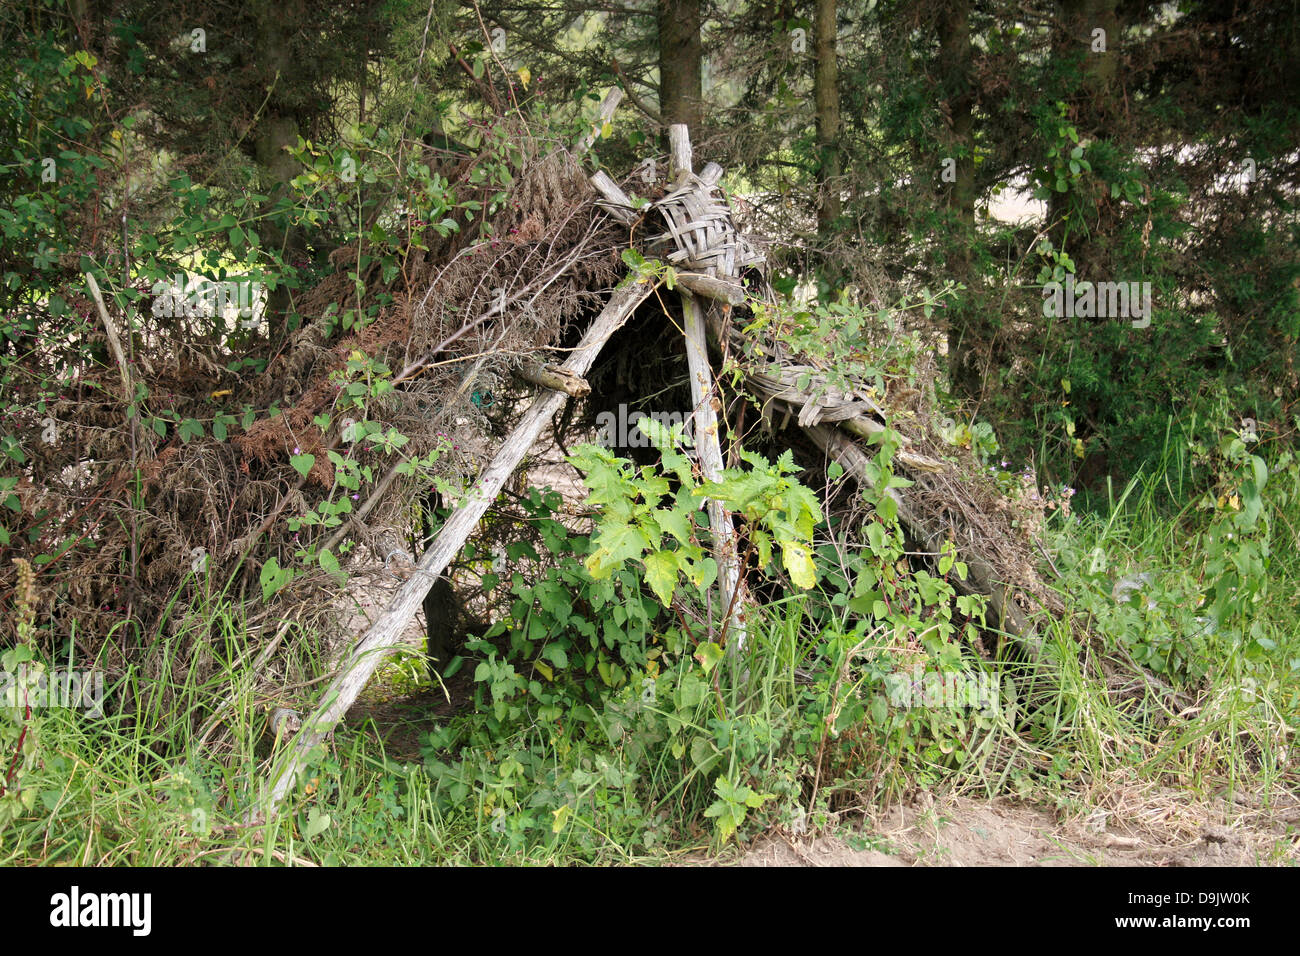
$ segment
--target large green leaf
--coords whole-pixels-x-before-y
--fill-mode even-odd
[[[675,552],[665,551],[657,551],[645,556],[644,560],[646,575],[646,580],[665,608],[669,606],[676,586],[679,567],[679,557]]]
[[[798,542],[785,540],[781,541],[783,563],[793,582],[801,588],[812,588],[816,582],[816,572],[814,563],[809,549]]]

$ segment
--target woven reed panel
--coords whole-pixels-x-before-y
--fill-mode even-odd
[[[762,265],[763,257],[736,229],[726,202],[715,185],[691,175],[684,185],[672,191],[653,204],[662,216],[668,231],[649,240],[648,249],[655,254],[663,255],[672,265],[722,279],[735,279],[743,268]]]

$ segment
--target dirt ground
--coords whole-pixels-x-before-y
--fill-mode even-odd
[[[925,794],[911,806],[891,808],[875,821],[840,829],[838,834],[803,838],[784,834],[765,837],[732,864],[748,866],[1210,866],[1300,865],[1300,797],[1281,793],[1266,810],[1254,795],[1239,796],[1232,804],[1222,808],[1194,807],[1174,793],[1146,794],[1145,806],[1130,804],[1113,811],[1095,810],[1080,818],[1062,820],[1048,810],[1008,800],[981,801],[962,797],[937,801]]]

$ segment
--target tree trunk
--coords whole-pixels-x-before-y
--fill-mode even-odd
[[[1090,134],[1104,139],[1109,137],[1108,125],[1117,115],[1118,46],[1120,29],[1117,11],[1117,0],[1060,0],[1062,28],[1052,54],[1060,60],[1080,62],[1082,76],[1081,97],[1073,97],[1078,104],[1072,121],[1081,134]],[[1068,248],[1080,274],[1091,271],[1088,245],[1070,244],[1071,224],[1069,220],[1070,194],[1053,192],[1048,202],[1049,237],[1058,248]],[[1094,242],[1107,242],[1117,225],[1111,204],[1104,204],[1096,208],[1097,221],[1089,224],[1088,233]],[[1104,41],[1104,50],[1095,49]]]
[[[288,188],[288,184],[301,170],[300,164],[283,149],[287,146],[296,146],[300,131],[299,96],[295,91],[296,70],[290,42],[293,28],[306,28],[306,15],[300,0],[259,0],[252,6],[258,27],[254,43],[256,60],[269,93],[265,107],[252,133],[254,158],[263,171],[264,187],[273,204]],[[268,217],[259,230],[267,247],[279,251],[288,263],[305,257],[305,246],[300,231],[281,227]],[[290,290],[282,283],[268,296],[267,315],[287,316],[291,308]]]
[[[702,52],[700,0],[659,0],[658,24],[660,90],[660,116],[665,126],[681,123],[696,132],[700,129],[702,121]]]
[[[840,178],[842,173],[840,100],[838,87],[837,40],[837,0],[816,0],[814,93],[816,117],[816,139],[819,163],[817,176],[818,192],[818,234],[823,243],[832,237],[834,221],[841,215]]]
[[[948,357],[951,382],[955,395],[977,402],[981,397],[984,372],[989,360],[988,351],[995,333],[982,300],[980,284],[972,274],[971,248],[975,235],[975,191],[973,125],[972,52],[969,21],[970,0],[955,0],[945,7],[939,18],[940,68],[948,121],[948,144],[939,166],[940,185],[947,195],[946,206],[957,222],[959,230],[946,257],[957,279],[967,287],[963,297],[948,312]],[[942,178],[949,168],[956,178],[951,183]]]

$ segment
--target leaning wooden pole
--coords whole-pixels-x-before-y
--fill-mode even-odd
[[[398,645],[403,630],[422,605],[423,598],[461,548],[512,473],[568,397],[563,391],[548,391],[536,398],[473,488],[465,496],[421,558],[414,572],[352,651],[315,711],[303,721],[301,730],[273,770],[266,802],[266,816],[271,816],[289,792],[310,751],[320,744],[351,706],[380,662]],[[617,289],[572,354],[560,368],[566,373],[580,377],[587,374],[604,344],[653,290],[648,282],[638,282]]]
[[[707,351],[707,339],[703,311],[697,298],[683,290],[681,296],[694,421],[694,438],[702,475],[706,481],[721,481],[723,468],[712,374]],[[746,637],[744,614],[746,603],[738,560],[736,535],[730,514],[720,502],[708,498],[706,503],[713,543],[714,557],[719,569],[720,599],[723,632],[728,636],[728,651],[737,652],[743,647]],[[692,173],[692,152],[687,125],[675,124],[669,127],[670,161],[669,180],[676,186],[683,185]]]

